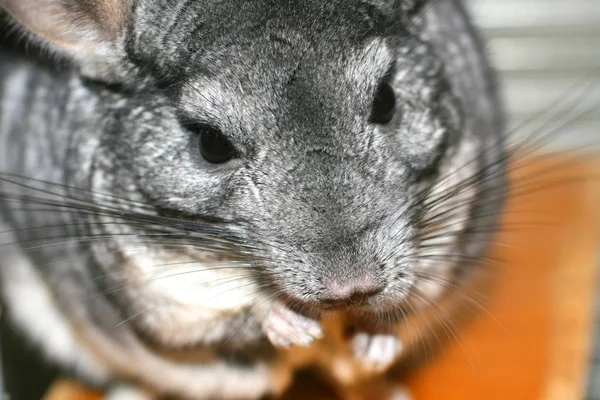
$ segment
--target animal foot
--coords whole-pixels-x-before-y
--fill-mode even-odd
[[[408,388],[400,385],[397,385],[391,388],[389,396],[388,395],[387,400],[412,400],[413,398],[412,394]]]
[[[322,337],[323,331],[319,322],[299,314],[291,310],[282,304],[276,302],[272,307],[266,319],[263,323],[263,331],[274,346],[288,348],[295,345],[302,346],[307,346],[316,340]]]
[[[155,398],[149,394],[145,392],[128,385],[119,385],[110,390],[102,400],[152,400]]]
[[[399,337],[389,334],[372,334],[359,332],[354,336],[352,345],[354,356],[366,367],[370,369],[374,372],[381,372],[391,367],[401,354],[403,349],[403,345]]]

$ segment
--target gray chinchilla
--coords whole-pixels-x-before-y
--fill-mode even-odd
[[[285,361],[286,347],[297,349],[328,339],[322,322],[332,315],[345,315],[354,327],[347,340],[353,361],[383,372],[408,351],[396,331],[409,316],[430,311],[442,297],[459,293],[461,283],[477,270],[505,198],[505,163],[503,113],[485,54],[459,0],[0,0],[0,7],[24,41],[38,49],[37,56],[6,46],[0,49],[0,254],[3,299],[12,320],[51,362],[93,384],[107,387],[133,385],[154,394],[196,399],[255,398],[284,391],[293,368]]]

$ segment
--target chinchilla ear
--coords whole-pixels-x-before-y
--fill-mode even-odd
[[[44,44],[49,46],[51,50],[60,53],[76,63],[81,68],[82,73],[99,78],[118,75],[122,58],[118,40],[129,14],[131,0],[0,0],[0,8],[4,9],[14,20]]]

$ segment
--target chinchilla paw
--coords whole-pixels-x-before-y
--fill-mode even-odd
[[[403,345],[399,337],[389,334],[372,334],[359,332],[353,338],[352,347],[354,356],[362,363],[364,367],[368,368],[374,371],[383,371],[389,368],[399,357],[403,349]]]
[[[126,385],[118,385],[108,391],[108,392],[104,398],[104,400],[154,400],[155,397],[147,393],[132,386]]]
[[[323,331],[320,322],[302,315],[291,310],[282,304],[277,303],[272,306],[266,319],[263,323],[263,330],[270,341],[274,346],[287,348],[295,345],[300,346],[307,346],[316,340],[322,337]]]

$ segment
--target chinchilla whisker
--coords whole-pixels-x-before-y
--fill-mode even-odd
[[[103,204],[107,201],[114,201],[114,204],[132,204],[140,207],[140,208],[152,210],[153,208],[146,203],[139,201],[117,196],[113,194],[104,193],[82,188],[80,187],[44,180],[42,180],[17,174],[5,172],[0,172],[0,180],[9,183],[25,188],[59,197],[70,198],[73,196],[73,192],[79,192],[94,196],[101,197],[103,200]],[[14,180],[15,179],[19,179],[23,181],[32,182],[46,186],[64,189],[67,194],[58,193],[45,189],[36,188],[30,185],[24,185]],[[83,201],[90,201],[90,199],[82,198],[84,199],[76,199]],[[12,179],[7,179],[6,177],[10,177]]]
[[[494,226],[481,226],[476,228],[472,228],[465,231],[461,229],[453,231],[443,231],[438,234],[430,234],[418,238],[424,242],[431,240],[436,240],[446,238],[455,238],[462,235],[467,237],[471,235],[476,235],[485,233],[504,232],[518,232],[525,228],[529,228],[540,227],[540,225],[548,227],[552,226],[556,227],[561,226],[557,223],[553,224],[549,223],[540,224],[539,222],[532,222],[528,224],[523,222],[517,223],[501,223],[498,227]]]
[[[558,95],[551,99],[550,103],[542,106],[537,112],[532,112],[531,115],[507,132],[509,136],[517,133],[527,125],[537,122],[546,116],[553,116],[558,112],[563,112],[572,110],[578,105],[580,101],[593,92],[594,86],[594,71],[583,74]]]
[[[474,313],[482,312],[493,319],[498,326],[504,330],[507,329],[488,308],[480,301],[464,290],[464,288],[459,284],[442,277],[429,274],[422,272],[417,272],[416,275],[421,279],[439,285],[443,288],[449,288],[456,292],[462,298],[470,304],[476,307],[477,309]]]
[[[155,237],[161,239],[163,243],[167,243],[164,235],[156,234],[95,234],[90,235],[63,235],[53,236],[52,239],[23,239],[17,242],[0,243],[0,247],[7,246],[13,246],[22,243],[51,242],[32,246],[21,247],[22,250],[29,251],[46,248],[63,244],[71,244],[82,243],[86,244],[108,240],[116,238],[131,239]],[[177,241],[182,246],[189,247],[202,245],[202,248],[214,251],[234,251],[236,246],[225,248],[227,243],[222,242],[202,241],[201,243],[197,237],[194,242],[184,243]],[[131,241],[131,243],[141,243],[156,244],[157,241],[151,242]],[[246,254],[239,250],[237,254]]]
[[[391,226],[395,226],[397,223],[399,221],[405,216],[411,207],[407,207],[400,215],[395,218],[391,225]],[[403,231],[402,229],[398,229],[398,230],[393,236],[392,234],[391,240],[393,240],[395,241],[402,232]],[[408,222],[404,222],[404,226],[406,226]],[[403,244],[403,241],[402,243],[399,244]]]
[[[212,289],[235,282],[250,279],[250,281],[245,284],[235,286],[219,293],[214,296],[207,299],[207,301],[210,301],[217,297],[229,292],[237,290],[241,288],[254,285],[258,287],[260,283],[256,281],[257,275],[254,271],[243,275],[237,275],[224,277],[201,283],[197,286],[200,288],[208,288]],[[146,279],[143,283],[148,284],[165,279],[172,278],[184,275],[201,272],[204,270],[202,268],[197,270],[187,271],[164,276],[160,276]],[[127,289],[131,285],[124,285],[118,288],[108,289],[111,291],[103,292],[103,295],[113,293]]]
[[[410,289],[411,294],[423,302],[429,307],[433,308],[437,311],[436,316],[437,321],[445,332],[448,340],[455,340],[459,342],[457,337],[455,335],[454,331],[456,328],[452,323],[446,312],[435,302],[432,300],[418,288],[413,286]]]
[[[470,256],[462,254],[454,254],[450,253],[434,254],[421,253],[419,256],[420,259],[427,260],[440,260],[449,259],[457,261],[482,262],[504,265],[507,262],[495,258],[483,256]]]
[[[421,291],[417,287],[412,287],[411,290],[416,296],[425,302],[431,307],[437,311],[435,317],[438,322],[447,335],[448,340],[457,344],[467,359],[467,360],[473,369],[474,365],[470,357],[462,343],[455,332],[458,329],[449,316],[446,311],[435,302],[430,299]]]
[[[252,260],[190,260],[192,261],[174,262],[155,264],[141,268],[141,270],[146,271],[149,269],[157,269],[161,268],[161,271],[173,267],[199,265],[203,267],[188,271],[183,271],[161,277],[161,278],[169,278],[192,273],[226,271],[241,271],[250,269],[254,269],[255,266]],[[262,271],[259,273],[269,274],[269,271]],[[219,266],[206,268],[212,265],[217,265]]]
[[[505,154],[500,159],[495,162],[478,167],[468,176],[449,186],[442,191],[427,199],[426,204],[434,204],[454,196],[459,193],[481,182],[501,177],[502,172],[497,170],[499,165],[503,165],[509,160],[510,156],[509,154]],[[443,179],[438,182],[444,182],[451,179],[465,168],[480,160],[476,159],[472,159],[455,169]]]
[[[490,169],[496,166],[494,164],[490,164],[477,171],[473,176],[461,182],[454,188],[446,189],[447,194],[440,198],[439,194],[428,201],[434,202],[450,197],[473,185],[482,179],[490,179],[494,177],[493,175],[486,175],[484,169]],[[582,112],[555,128],[550,134],[557,132],[576,121],[580,118],[594,111],[593,107]],[[498,161],[503,162],[518,155],[521,159],[528,153],[522,149],[527,149],[527,147],[516,147],[518,148],[511,153],[507,153],[506,159]],[[509,162],[509,170],[513,171],[518,167],[524,167],[516,163],[512,165]],[[528,142],[530,152],[537,150]],[[536,138],[538,146],[541,141],[539,136]],[[533,164],[535,160],[530,160],[525,164]],[[474,160],[472,160],[463,165],[468,165]],[[454,173],[458,172],[462,167],[454,171]],[[548,134],[543,136],[547,138]],[[498,175],[501,172],[497,172]]]
[[[441,0],[434,0],[425,6],[413,19],[412,23],[406,28],[407,32],[410,32],[410,28],[411,29],[425,16],[427,12],[435,6]],[[410,37],[410,33],[406,33],[405,35],[400,38],[404,39]],[[399,20],[398,23],[400,23]]]
[[[153,306],[146,309],[140,311],[130,316],[118,323],[112,328],[115,329],[131,321],[144,313],[155,309],[156,307]]]
[[[551,154],[545,154],[530,158],[517,159],[509,166],[508,171],[512,173],[516,173],[520,170],[526,170],[524,174],[520,173],[517,177],[510,180],[510,185],[509,190],[532,181],[536,182],[545,177],[551,177],[576,163],[581,163],[586,161],[595,162],[596,158],[590,155],[589,158],[584,154],[576,150],[562,151],[559,159]],[[544,161],[549,161],[545,165]]]
[[[515,246],[505,243],[503,243],[495,241],[484,241],[486,242],[481,242],[487,244],[491,247],[494,246],[499,246],[508,248],[516,250],[521,250],[521,249]],[[437,249],[439,248],[439,244],[435,244],[435,243],[432,244],[420,243],[419,246],[420,249]],[[496,257],[492,257],[491,259],[498,262],[502,263],[506,263],[508,261],[504,259]]]
[[[187,234],[175,233],[161,233],[155,232],[153,233],[91,234],[83,235],[79,233],[46,236],[24,239],[13,242],[8,242],[0,243],[0,246],[10,246],[22,243],[31,243],[53,241],[60,239],[69,239],[69,241],[76,241],[81,243],[102,240],[108,240],[112,238],[117,238],[121,241],[128,241],[129,243],[144,244],[157,244],[163,246],[167,244],[177,244],[183,248],[187,247],[192,248],[200,246],[203,250],[230,251],[229,248],[225,249],[224,247],[236,247],[236,244],[220,241],[214,241],[209,238],[192,237]],[[67,224],[65,225],[54,225],[50,226],[29,228],[21,230],[9,230],[0,233],[17,233],[25,231],[33,231],[57,227],[74,227],[74,225]],[[42,248],[65,243],[65,241],[58,241],[60,242],[44,243],[38,247],[26,248],[23,250],[32,250],[36,248]],[[119,223],[100,223],[96,226],[117,226],[122,225]],[[238,253],[250,254],[249,251],[238,250]],[[139,238],[144,239],[161,239],[159,240],[134,240]],[[129,227],[136,225],[126,225]]]
[[[555,180],[545,183],[539,183],[536,185],[534,181],[528,186],[521,187],[514,191],[510,193],[511,199],[527,196],[533,194],[577,184],[594,182],[600,180],[600,176],[592,175],[581,177],[570,177],[565,179]]]
[[[587,160],[592,161],[596,161],[596,156],[587,154],[579,149],[570,149],[560,151],[560,158],[557,158],[555,154],[551,153],[545,153],[539,154],[534,157],[529,157],[525,156],[521,157],[513,156],[512,161],[507,167],[507,172],[518,175],[517,180],[525,179],[528,177],[536,178],[533,171],[537,170],[540,173],[550,175],[554,172],[560,171],[559,166],[568,166],[575,162],[582,162]],[[527,173],[523,176],[519,172],[524,169]]]
[[[526,169],[526,173],[519,176],[511,180],[512,186],[517,185],[546,176],[552,176],[558,172],[562,171],[575,163],[579,163],[588,162],[592,163],[598,159],[594,156],[587,156],[577,151],[574,150],[561,152],[561,157],[557,160],[556,156],[549,154],[539,156],[534,159],[528,159],[524,163],[523,161],[515,162],[509,171],[514,173],[521,169]],[[548,160],[548,164],[543,162]]]
[[[467,296],[469,300],[476,301],[466,292],[463,286],[459,283],[453,280],[440,276],[430,274],[425,271],[415,271],[415,277],[423,280],[441,285],[442,288],[447,289],[451,289],[459,291]]]
[[[91,210],[108,213],[115,213],[132,212],[122,206],[118,207],[105,204],[100,206],[89,199],[78,199],[71,196],[58,194],[40,189],[33,188],[23,185],[27,189],[32,190],[34,194],[24,193],[0,192],[0,197],[6,200],[19,201],[43,205],[72,209],[77,209],[82,211]],[[0,178],[0,181],[8,181]],[[47,196],[41,196],[45,194]]]
[[[239,324],[233,329],[233,331],[225,341],[226,344],[230,342],[244,325],[246,324],[248,320],[252,315],[252,314],[249,310],[245,312],[243,317]],[[275,300],[283,293],[283,289],[279,289],[269,295],[263,300],[257,304],[256,308],[258,309],[266,303]],[[262,296],[262,293],[255,293],[254,298],[250,299],[250,302],[253,303],[260,297]],[[269,285],[258,286],[262,289],[264,286],[268,287]]]
[[[269,282],[257,282],[257,288],[261,289],[261,290],[265,289],[269,291],[269,296],[258,303],[253,302],[261,297],[266,293],[259,292],[251,294],[247,294],[253,296],[250,300],[255,304],[257,304],[257,308],[259,308],[263,305],[271,300],[277,299],[285,294],[284,290],[280,288],[273,290],[273,284]]]
[[[469,221],[469,217],[463,217],[465,207],[469,207],[472,203],[471,199],[465,201],[455,202],[445,210],[439,212],[433,215],[428,215],[427,217],[420,220],[420,226],[424,228],[434,227],[446,222],[451,221],[456,223]],[[511,207],[507,209],[499,210],[491,210],[479,214],[480,217],[495,217],[509,215],[534,215],[545,216],[549,214],[538,211],[518,209],[515,208],[516,204],[511,197],[510,201]],[[540,191],[544,190],[541,187]]]
[[[87,212],[93,215],[104,215],[113,217],[118,219],[141,223],[144,223],[163,226],[180,231],[187,232],[194,234],[199,232],[206,234],[224,235],[223,231],[217,229],[213,226],[206,223],[194,222],[171,218],[152,215],[128,212],[124,210],[118,211],[102,209],[98,209],[79,204],[60,203],[56,203],[43,199],[22,196],[23,197],[12,200],[21,201],[27,200],[32,203],[58,207],[59,208],[65,208],[82,212]],[[0,198],[4,195],[0,193]]]
[[[538,129],[532,134],[539,134],[539,136],[526,140],[521,144],[519,144],[513,149],[512,149],[515,154],[522,157],[532,154],[542,148],[553,140],[556,136],[575,123],[583,118],[595,113],[600,103],[598,103],[591,107],[573,115],[569,118],[557,124],[554,120],[549,119],[545,125]],[[552,130],[547,128],[552,125]],[[578,105],[575,103],[574,108]],[[540,132],[545,132],[541,134]]]
[[[249,273],[249,274],[231,277],[231,276],[214,280],[209,282],[204,282],[198,285],[199,289],[208,287],[213,288],[240,280],[251,278],[253,278],[257,275],[253,273]],[[171,278],[202,271],[202,269],[198,269],[164,276],[154,277],[146,279],[142,282],[146,285],[165,279]],[[131,287],[131,284],[125,284],[120,286],[114,287],[93,295],[91,298],[113,294],[126,290]]]
[[[418,329],[419,341],[423,343],[423,348],[426,350],[425,355],[427,363],[431,362],[435,357],[436,350],[442,346],[442,342],[438,335],[438,332],[434,329],[433,322],[428,318],[425,322],[424,330],[419,326],[416,320],[414,320],[414,324]],[[412,315],[418,315],[417,305],[415,303],[413,298],[409,297],[407,304],[409,308]]]
[[[170,263],[155,264],[137,268],[144,271],[161,268],[182,265],[202,264],[203,266],[224,263],[233,265],[205,268],[202,269],[207,272],[212,271],[227,270],[248,268],[252,266],[249,261],[235,260],[220,261],[218,260],[204,260],[206,261],[193,260],[193,261]],[[91,254],[80,256],[67,258],[56,261],[40,264],[40,265],[45,267],[80,260],[88,259],[94,256]],[[116,271],[111,271],[101,274],[95,274],[91,280],[95,281],[103,279],[107,277],[114,277],[120,274]],[[128,252],[146,252],[148,249],[128,249]],[[108,254],[117,254],[121,252],[119,249],[105,253]],[[177,247],[172,248],[177,250]]]
[[[506,265],[507,261],[497,257],[485,256],[473,256],[457,253],[423,253],[423,249],[439,249],[439,245],[434,244],[430,245],[422,245],[420,244],[418,248],[407,254],[402,253],[402,256],[409,258],[415,258],[419,260],[444,260],[463,261],[471,263],[476,262],[480,263],[482,262],[500,265]]]
[[[482,181],[482,177],[487,167],[482,167],[477,169],[470,175],[446,187],[441,191],[432,195],[433,186],[417,194],[416,198],[421,202],[425,204],[432,204],[448,197],[451,197],[460,192],[463,188],[467,188],[477,183]],[[471,159],[471,160],[454,169],[452,172],[438,180],[435,182],[439,185],[443,184],[454,178],[457,174],[478,161],[477,159]]]
[[[537,150],[541,140],[546,140],[554,134],[547,131],[551,124],[552,118],[557,111],[566,111],[568,114],[575,110],[577,106],[581,105],[588,95],[592,93],[593,86],[589,85],[591,76],[584,76],[565,91],[564,95],[560,96],[550,105],[544,108],[541,113],[535,113],[515,127],[506,133],[507,138],[521,134],[523,130],[528,129],[533,124],[541,121],[540,126],[531,130],[528,134],[513,145],[508,143],[509,147],[518,152],[524,151],[526,154],[532,150]],[[546,120],[542,119],[547,116]]]
[[[418,315],[410,297],[407,297],[405,301],[404,307],[400,307],[393,309],[385,309],[385,312],[391,320],[395,320],[399,319],[405,321],[412,322],[412,325],[417,333],[420,340],[417,340],[417,343],[421,348],[420,354],[425,357],[426,362],[430,361],[429,357],[434,355],[429,353],[432,348],[431,339],[432,341],[431,335],[425,334],[415,319],[410,317],[413,315]],[[432,326],[428,324],[430,328]],[[439,344],[439,340],[437,339]]]
[[[453,208],[452,212],[435,215],[435,218],[428,218],[420,221],[419,226],[423,233],[427,233],[431,231],[435,231],[455,225],[467,224],[473,219],[468,216],[464,216],[464,212],[460,211],[471,204],[463,204]],[[497,211],[489,211],[491,212],[482,213],[477,216],[481,217],[495,217],[505,215],[501,212]]]
[[[558,134],[564,135],[564,130],[569,128],[581,118],[585,117],[592,113],[597,109],[596,105],[565,118],[558,125],[552,118],[548,118],[543,127],[538,128],[516,139],[513,144],[507,145],[507,150],[516,159],[522,159],[530,156],[541,150],[555,139]],[[577,103],[573,107],[574,111]],[[553,129],[548,129],[550,125]],[[515,136],[519,132],[515,132]]]
[[[569,165],[568,161],[564,161],[558,166],[553,166],[544,170],[535,172],[530,172],[527,176],[519,178],[512,183],[508,190],[508,196],[511,201],[519,197],[572,184],[577,184],[586,181],[594,181],[600,178],[600,176],[593,175],[579,176],[573,176],[545,183],[538,182],[545,176],[549,176],[553,173],[560,171],[564,167]],[[452,212],[443,201],[452,202],[454,193],[452,196],[449,195],[442,199],[436,199],[430,204],[423,205],[427,209],[433,205],[440,209],[444,211],[439,211],[436,216]],[[501,194],[506,190],[502,187],[491,187],[480,191],[481,194],[492,194],[496,193]],[[465,204],[459,204],[454,207],[459,208]],[[442,208],[441,204],[445,205]]]
[[[469,207],[472,203],[471,199],[466,201],[456,202],[449,201],[453,205],[448,205],[448,209],[437,207],[444,210],[440,211],[433,215],[429,215],[420,221],[420,226],[424,228],[434,227],[448,221],[451,221],[456,223],[469,221],[469,219],[462,217],[465,207]],[[509,198],[512,205],[515,199],[525,195],[553,189],[561,186],[577,183],[572,180],[568,180],[563,182],[554,182],[554,185],[534,186],[525,190],[521,190],[517,193],[513,193]],[[532,215],[532,213],[521,210],[511,209],[505,210],[501,210],[489,211],[478,215],[481,217],[494,217],[518,214],[525,214]],[[482,191],[482,194],[489,194],[496,189],[492,189],[489,191]]]
[[[437,207],[431,210],[425,209],[426,213],[429,212],[436,211],[436,213],[425,217],[420,219],[420,226],[425,227],[431,225],[435,225],[442,221],[452,220],[453,219],[462,216],[464,213],[465,208],[470,206],[475,202],[472,200],[451,199],[446,203],[444,208]]]
[[[394,219],[390,225],[390,226],[394,226],[406,216],[411,211],[416,207],[418,206],[418,202],[414,201],[411,201]],[[390,240],[396,240],[398,236],[401,232],[401,229],[398,229],[398,232],[392,236]],[[378,227],[381,228],[382,221],[381,219],[378,223]]]
[[[423,243],[427,244],[426,241],[434,240],[447,239],[455,239],[461,236],[468,238],[471,236],[477,236],[483,234],[506,233],[513,233],[522,232],[524,228],[532,228],[539,227],[539,224],[532,224],[527,226],[523,226],[515,224],[514,226],[508,226],[508,227],[504,225],[499,227],[495,230],[489,227],[485,228],[470,229],[466,231],[458,231],[443,232],[436,235],[429,235],[423,238],[422,237]],[[431,244],[435,246],[435,243]]]
[[[56,228],[75,228],[86,227],[90,225],[89,221],[86,221],[81,217],[82,222],[73,222],[57,224],[40,225],[31,227],[0,231],[0,234],[34,232],[40,230],[46,230]],[[113,221],[111,222],[95,222],[94,225],[107,227],[114,226],[118,227],[123,226],[145,228],[145,226],[133,224],[126,222]],[[24,209],[14,208],[14,210],[21,211],[35,212],[42,211],[53,211],[55,210],[43,209],[34,209],[22,208]]]
[[[456,196],[482,182],[486,179],[490,179],[490,176],[483,175],[484,171],[480,170],[474,173],[471,177],[462,180],[429,198],[423,203],[423,207],[429,210],[434,209],[434,207],[438,207]]]
[[[503,165],[509,161],[511,153],[505,153],[496,160],[496,161],[477,168],[472,174],[447,188],[433,197],[429,196],[434,187],[426,188],[416,196],[423,200],[434,201],[439,197],[446,196],[449,192],[451,196],[460,191],[458,188],[469,187],[486,179],[491,179],[495,177],[501,177],[503,172],[498,170],[498,166]],[[474,154],[473,157],[466,160],[458,167],[452,170],[451,173],[438,180],[437,183],[442,184],[454,178],[455,175],[461,172],[466,168],[480,162],[480,154]],[[484,154],[488,152],[499,152],[501,144],[497,144],[485,149]]]
[[[42,209],[36,208],[24,208],[23,211],[36,211],[47,212],[64,213],[65,215],[70,211],[76,211],[79,213],[95,216],[108,216],[124,220],[132,220],[134,217],[140,222],[150,223],[147,218],[153,216],[144,214],[134,214],[128,218],[129,214],[126,214],[124,210],[120,212],[114,210],[110,210],[89,205],[84,203],[62,202],[53,202],[44,198],[37,198],[30,196],[18,195],[11,195],[4,193],[0,193],[0,197],[6,201],[21,204],[32,204],[50,207]]]
[[[17,194],[6,192],[0,192],[0,197],[7,202],[26,204],[33,204],[51,207],[57,211],[78,210],[76,211],[108,215],[120,215],[126,210],[117,209],[113,209],[105,207],[100,207],[88,202],[68,200],[54,200],[50,198],[42,197],[36,197],[31,195]]]
[[[88,254],[79,256],[63,258],[50,262],[42,263],[39,265],[45,267],[69,263],[75,261],[87,260],[95,256],[90,251]],[[133,248],[128,248],[127,252],[130,253],[136,253],[134,252],[144,253],[148,251],[147,247],[137,249]],[[98,275],[92,280],[100,279],[107,276],[116,275],[117,273],[113,271],[104,274]],[[107,251],[103,254],[112,255],[122,253],[122,250],[112,250],[111,251]],[[172,247],[168,247],[165,249],[172,250],[177,250],[185,246],[176,246]],[[143,267],[145,268],[150,268],[152,267]]]
[[[125,284],[119,285],[114,285],[97,293],[92,293],[89,297],[88,295],[88,299],[94,299],[100,297],[118,293],[128,289],[132,287],[131,283],[127,283],[125,278],[122,278],[122,281],[126,282]],[[149,278],[143,281],[144,284],[149,284],[153,281],[163,277],[157,278]],[[106,274],[104,277],[110,276],[110,274]]]
[[[536,170],[537,175],[542,174],[550,175],[556,172],[560,172],[562,167],[567,167],[575,163],[592,163],[592,164],[598,160],[597,156],[593,154],[587,154],[576,149],[561,151],[560,157],[556,157],[551,154],[538,155],[535,159],[526,159],[527,161],[518,160],[513,163],[514,165],[509,171],[514,173],[519,171],[521,169],[526,169],[527,173],[522,177],[520,173],[516,181],[529,177],[535,177],[534,172]]]
[[[256,273],[253,271],[247,272],[249,271],[245,270],[246,274],[242,275],[228,276],[219,278],[205,282],[199,283],[199,288],[213,288],[227,284],[233,282],[244,279],[251,279],[256,278]],[[184,271],[162,276],[154,277],[147,279],[144,283],[150,283],[169,279],[183,276],[195,274],[204,270],[200,268],[201,269],[197,269],[189,271]],[[252,282],[253,285],[256,282]]]
[[[466,224],[472,220],[468,217],[462,217],[460,212],[455,213],[441,214],[437,215],[435,219],[433,218],[421,221],[420,226],[423,230],[425,234],[431,231],[436,231],[441,229],[440,226],[444,228],[454,225],[461,224]],[[515,215],[547,217],[553,216],[553,214],[546,212],[525,210],[513,209],[498,211],[491,211],[479,214],[479,217],[497,217],[511,215]],[[550,221],[546,220],[538,220],[541,225]],[[466,206],[466,204],[464,204],[456,207],[459,208]],[[528,221],[528,223],[538,223],[533,221]],[[448,225],[448,222],[453,223]]]
[[[232,291],[236,291],[240,289],[245,288],[249,286],[254,286],[258,288],[257,286],[257,282],[253,281],[246,283],[242,285],[235,286],[219,293],[213,296],[208,298],[207,301],[211,301],[218,297],[228,293],[231,293]],[[254,275],[248,275],[248,278],[256,278],[256,276]],[[233,280],[229,282],[225,282],[225,284],[233,282],[235,282],[235,280]],[[220,284],[216,286],[219,286],[224,283],[220,283]],[[241,278],[239,279],[243,279],[245,278]]]
[[[122,325],[126,323],[130,322],[134,319],[147,312],[161,308],[161,306],[155,305],[154,306],[141,310],[142,311],[137,312],[114,326],[114,328],[117,328]],[[248,284],[244,284],[246,285],[241,285],[232,289],[233,290],[237,290],[242,288],[246,286],[248,286]],[[212,298],[207,299],[207,301],[214,299],[214,297],[222,295],[224,293],[228,292],[229,290],[228,291],[221,293],[220,293]]]
[[[163,232],[158,226],[154,226],[147,227],[146,231],[153,231],[153,233],[138,233],[118,234],[114,234],[114,236],[150,236],[165,237],[170,236],[173,238],[178,238],[190,240],[202,240],[213,243],[220,243],[224,245],[234,245],[241,248],[253,249],[256,247],[241,242],[237,237],[224,233],[218,234],[214,229],[209,232],[197,231],[196,232],[184,231],[186,233],[170,232]],[[137,227],[144,227],[143,225],[131,224],[128,226]],[[65,235],[62,237],[69,237],[73,235]],[[114,222],[108,222],[105,224],[109,225]],[[53,236],[52,238],[57,238],[57,236]]]
[[[391,326],[398,320],[395,315],[388,310],[390,309],[383,309],[382,311],[381,309],[382,318]],[[400,318],[403,320],[407,319],[406,318],[406,313],[404,309],[404,307],[399,307]]]
[[[159,232],[113,233],[106,233],[96,234],[90,233],[86,234],[82,234],[78,232],[74,232],[61,235],[43,236],[38,236],[34,238],[26,239],[22,239],[18,242],[28,243],[26,242],[44,241],[54,239],[79,238],[83,239],[90,238],[92,239],[97,237],[108,238],[114,237],[115,238],[165,238],[173,240],[192,240],[192,237],[179,233],[175,233],[167,232],[163,233]],[[9,230],[0,233],[17,233],[27,231],[43,229],[55,227],[74,227],[78,225],[57,225],[45,227],[41,227],[29,228],[23,231],[21,230]],[[113,223],[107,223],[108,226],[113,226]],[[98,224],[98,226],[102,226],[102,224]],[[118,227],[121,224],[117,224]]]
[[[415,319],[412,319],[414,328],[416,328],[418,336],[421,340],[418,340],[421,344],[426,360],[426,362],[430,362],[434,357],[434,345],[432,345],[432,341],[434,338],[437,343],[437,348],[441,347],[442,343],[437,333],[432,324],[431,320],[427,319],[425,322],[427,326],[427,335],[421,328]],[[414,300],[412,297],[408,296],[405,301],[405,305],[409,308],[410,314],[414,316],[418,316],[419,314],[417,305],[414,304]]]

